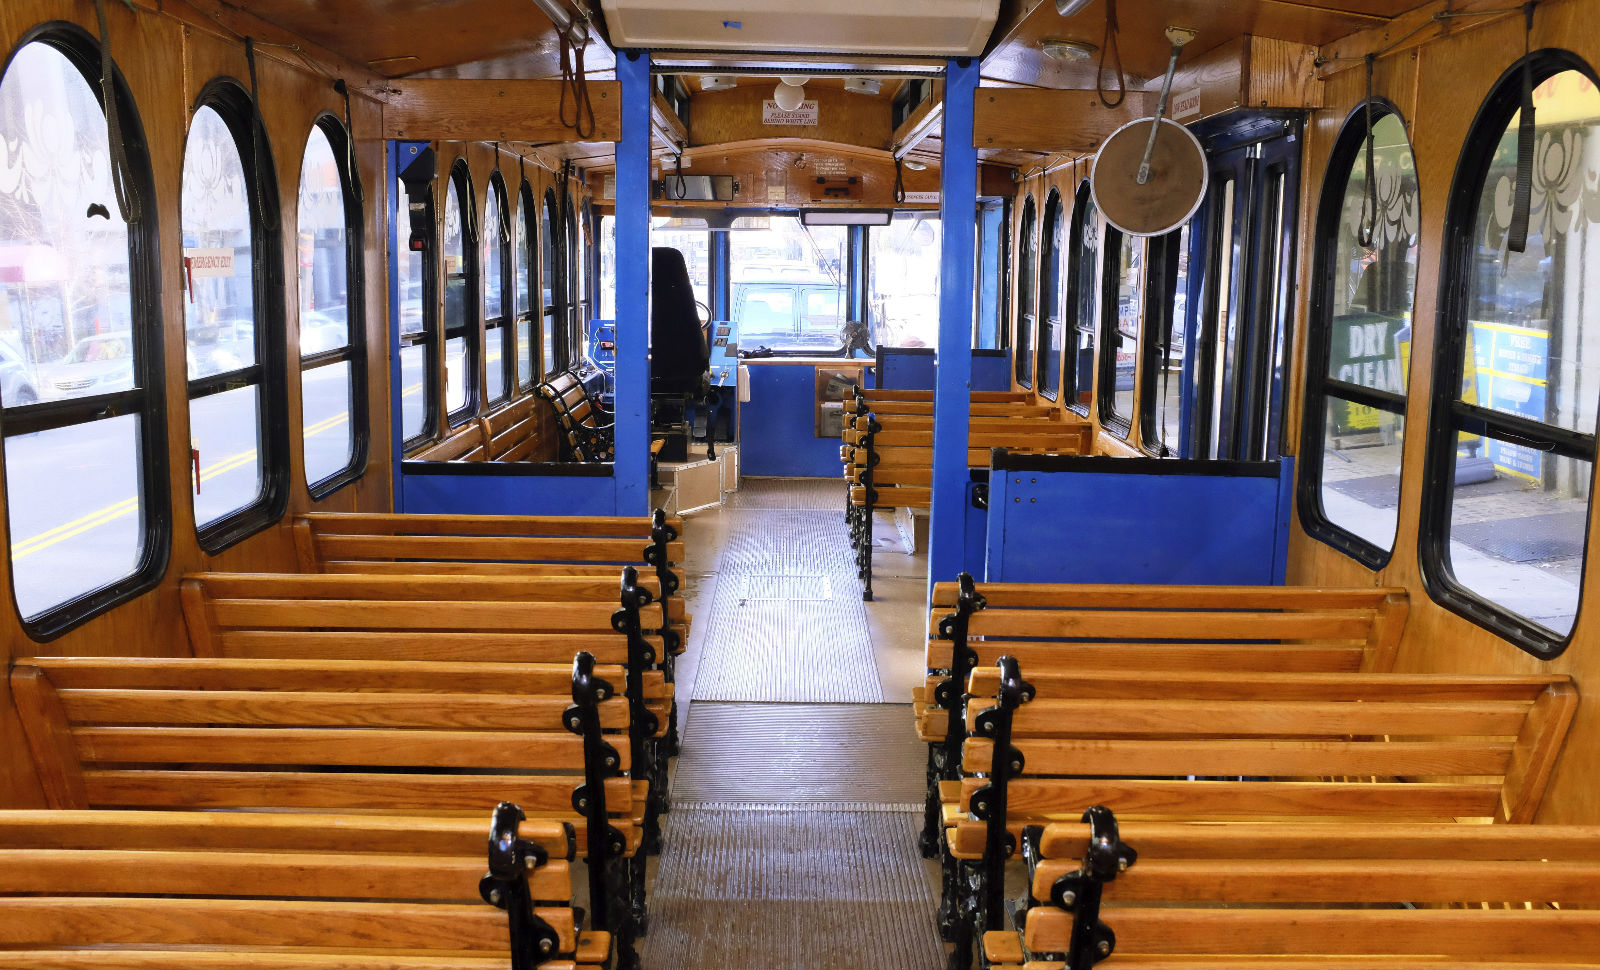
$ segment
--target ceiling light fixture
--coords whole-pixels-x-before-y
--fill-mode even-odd
[[[809,77],[782,76],[773,94],[778,107],[785,111],[793,111],[799,108],[805,98],[805,92],[803,86],[809,79]]]
[[[1040,41],[1040,50],[1046,56],[1059,62],[1070,62],[1086,60],[1092,57],[1099,49],[1096,45],[1082,41],[1048,38]]]
[[[731,89],[737,87],[737,77],[730,75],[704,75],[700,78],[702,91],[719,91]]]
[[[870,95],[878,95],[881,90],[881,81],[875,78],[861,77],[846,77],[843,83],[844,90],[856,93]]]
[[[903,160],[902,164],[905,169],[911,171],[924,171],[928,167],[926,163],[908,158]]]
[[[1076,14],[1089,5],[1092,0],[1056,0],[1055,6],[1059,15],[1063,17],[1069,17]]]

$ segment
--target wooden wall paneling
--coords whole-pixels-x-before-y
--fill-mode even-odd
[[[407,79],[388,82],[388,108],[384,115],[386,138],[412,140],[561,142],[577,139],[576,133],[559,119],[560,81],[536,80]],[[588,84],[595,124],[592,140],[615,141],[620,138],[620,82],[591,80]]]
[[[909,203],[897,206],[893,199],[894,165],[888,151],[869,151],[842,144],[806,141],[785,141],[759,144],[749,143],[691,150],[685,153],[685,174],[728,175],[736,179],[739,185],[732,206],[774,206],[896,208],[937,208],[937,201]],[[817,177],[835,179],[854,176],[861,180],[857,195],[846,203],[822,199]],[[939,193],[941,172],[932,164],[925,171],[903,171],[904,187],[908,193]],[[589,190],[603,199],[606,184],[615,176],[612,169],[591,169]],[[653,204],[661,212],[678,205],[702,209],[707,203],[658,199]],[[654,177],[663,178],[673,164],[671,158],[659,161]]]
[[[1379,59],[1377,88],[1404,110],[1416,159],[1420,193],[1420,253],[1413,330],[1407,426],[1419,430],[1428,426],[1445,211],[1453,175],[1474,115],[1497,78],[1519,56],[1523,42],[1521,17],[1455,25],[1448,35],[1430,37]],[[1411,612],[1396,664],[1396,670],[1474,673],[1568,673],[1576,679],[1580,691],[1600,689],[1600,583],[1593,581],[1600,557],[1595,530],[1587,535],[1586,580],[1571,646],[1558,658],[1544,662],[1430,600],[1423,586],[1417,552],[1425,440],[1420,433],[1405,436],[1398,535],[1392,560],[1376,573],[1302,533],[1297,518],[1290,547],[1290,582],[1329,585],[1399,585],[1411,592]],[[1594,752],[1600,740],[1600,704],[1582,701],[1536,820],[1549,823],[1595,824],[1600,821],[1600,786],[1594,785]],[[1600,8],[1578,0],[1551,0],[1537,8],[1532,46],[1567,48],[1593,65],[1600,65]],[[1345,70],[1329,76],[1327,107],[1308,130],[1307,177],[1318,187],[1325,172],[1327,152],[1339,124],[1364,93],[1363,72]],[[1311,259],[1311,239],[1304,235],[1303,260]]]
[[[1114,131],[1130,121],[1153,114],[1157,95],[1130,91],[1125,101],[1117,108],[1105,108],[1093,90],[1068,90],[989,88],[979,89],[976,97],[973,144],[977,149],[1020,149],[1043,152],[1092,153]]]
[[[740,85],[732,89],[710,92],[696,91],[691,94],[689,140],[691,146],[721,145],[748,140],[796,137],[817,141],[841,143],[886,151],[890,149],[893,135],[889,101],[884,98],[851,93],[839,88],[821,84],[807,85],[805,99],[817,101],[818,122],[817,126],[775,126],[762,124],[762,105],[773,95],[773,87],[764,83]]]

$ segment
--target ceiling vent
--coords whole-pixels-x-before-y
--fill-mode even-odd
[[[899,0],[876,3],[853,0],[810,0],[802,5],[787,0],[627,0],[601,0],[608,34],[613,47],[660,50],[792,52],[930,56],[976,56],[982,53],[995,24],[1000,0]]]

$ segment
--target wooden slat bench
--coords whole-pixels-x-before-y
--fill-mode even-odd
[[[1023,827],[1072,817],[1086,805],[1102,805],[1121,815],[1194,821],[1227,819],[1532,822],[1576,708],[1577,694],[1570,678],[1561,675],[1475,676],[1405,674],[1062,670],[1027,673],[1010,657],[970,675],[960,780],[939,783],[946,825],[946,896],[943,916],[962,951],[972,927],[999,929],[1004,865]]]
[[[673,564],[684,562],[683,520],[657,511],[650,517],[513,516],[370,513],[318,513],[297,517],[292,526],[299,569],[306,573],[491,574],[529,576],[617,575],[612,566],[634,565],[655,572],[671,616],[682,616],[677,629],[669,625],[661,631],[669,654],[681,653],[690,617],[670,605],[673,598],[681,595],[682,571]]]
[[[539,397],[528,395],[494,410],[478,419],[485,444],[484,453],[485,460],[508,462],[530,460],[543,441],[541,425],[541,405]]]
[[[557,970],[597,968],[609,958],[610,934],[579,931],[572,902],[570,829],[559,821],[518,821],[514,805],[496,809],[497,823],[509,839],[486,859],[484,813],[461,819],[398,816],[130,811],[0,811],[0,968],[47,970],[489,970],[511,966]],[[509,911],[501,912],[479,897],[487,863],[506,875],[491,884]],[[513,948],[508,912],[527,925],[520,950]]]
[[[429,445],[410,456],[413,460],[438,461],[481,461],[486,459],[486,439],[481,425],[475,419],[446,435],[442,440]]]
[[[1023,842],[1030,875],[1023,933],[1001,929],[984,935],[986,965],[997,968],[1047,970],[1089,965],[1102,958],[1102,948],[1116,955],[1104,966],[1129,970],[1345,970],[1351,966],[1509,970],[1514,968],[1600,966],[1600,828],[1564,826],[1479,826],[1382,824],[1289,826],[1251,823],[1177,824],[1110,818],[1098,811],[1086,814],[1093,824],[1057,823],[1025,831]]]
[[[847,486],[846,518],[856,552],[864,599],[872,599],[872,520],[874,510],[900,508],[926,511],[931,505],[933,453],[932,418],[927,415],[871,411],[868,398],[857,396],[855,414],[847,414],[840,452]],[[1087,454],[1091,445],[1092,426],[1074,416],[1065,418],[1060,411],[1020,403],[974,404],[969,423],[967,462],[968,468],[988,468],[993,448],[1032,454]],[[993,416],[977,413],[984,408],[995,408]]]
[[[630,709],[619,688],[625,672],[582,655],[570,665],[135,658],[40,658],[16,662],[10,684],[47,801],[51,808],[228,809],[474,814],[501,801],[515,802],[530,816],[570,825],[590,868],[590,905],[595,927],[616,933],[619,951],[631,952],[635,923],[643,915],[643,785],[628,776],[635,763],[628,743]]]
[[[1151,670],[1290,672],[1385,672],[1391,669],[1409,612],[1404,588],[1341,588],[1225,586],[1144,586],[1077,584],[977,583],[965,572],[954,582],[934,585],[927,642],[925,686],[913,690],[912,704],[919,737],[929,744],[929,791],[921,848],[929,858],[937,854],[939,842],[938,781],[956,779],[965,732],[964,686],[974,668],[992,667],[1001,656],[1013,656],[1030,672],[1095,669],[1131,672]]]
[[[639,587],[634,567],[623,567],[623,581],[542,579],[531,583],[517,576],[362,576],[358,574],[193,574],[179,586],[193,653],[198,657],[341,657],[354,660],[406,659],[463,662],[551,660],[570,665],[575,641],[610,641],[601,656],[624,664],[625,678],[619,682],[632,709],[630,747],[636,767],[635,776],[649,787],[649,844],[656,847],[657,816],[669,807],[666,791],[667,761],[672,753],[672,690],[657,662],[662,654],[660,640],[646,632],[661,627],[661,605]]]
[[[614,460],[613,419],[591,399],[582,381],[572,371],[562,371],[537,385],[537,393],[552,405],[558,420],[567,453],[571,460],[604,462]]]

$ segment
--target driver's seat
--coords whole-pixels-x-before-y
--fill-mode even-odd
[[[652,266],[650,332],[652,429],[666,433],[668,442],[660,456],[665,460],[682,460],[687,457],[687,441],[690,436],[689,413],[692,406],[706,404],[712,392],[709,380],[709,349],[706,329],[700,321],[685,259],[679,249],[655,246],[652,250]],[[708,444],[708,457],[714,457],[714,443]],[[708,438],[713,436],[708,424]]]

